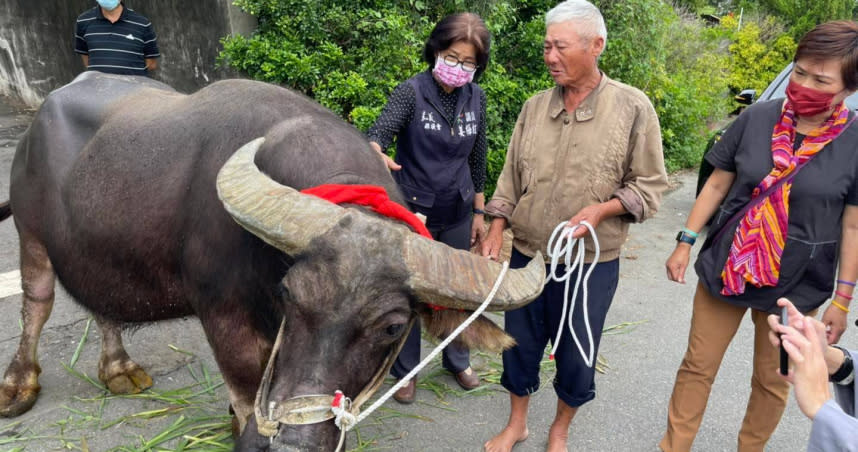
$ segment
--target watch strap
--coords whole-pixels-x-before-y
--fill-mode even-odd
[[[830,375],[829,380],[834,383],[840,385],[846,385],[850,383],[854,380],[854,364],[850,353],[843,347],[835,344],[831,346],[836,348],[844,354],[844,360],[840,367],[834,373]]]
[[[680,230],[676,237],[676,241],[679,242],[686,243],[692,246],[693,246],[696,241],[696,238],[688,234],[683,230]]]

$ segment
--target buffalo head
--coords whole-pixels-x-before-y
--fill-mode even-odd
[[[269,401],[283,402],[295,397],[316,394],[332,394],[338,389],[353,398],[371,381],[407,330],[411,318],[427,303],[458,309],[473,310],[481,303],[493,285],[502,268],[500,264],[419,236],[405,226],[369,213],[366,209],[342,207],[275,182],[257,168],[253,159],[265,138],[258,138],[239,149],[218,173],[218,193],[227,210],[240,225],[267,243],[283,251],[292,262],[282,281],[284,329],[271,380]],[[339,434],[332,421],[303,426],[281,425],[273,441],[258,435],[255,421],[252,416],[239,445],[240,449],[279,450],[333,450]],[[525,268],[508,272],[489,310],[499,311],[518,308],[536,297],[542,289],[545,268],[540,255]],[[490,320],[484,319],[482,324],[489,335],[504,335],[500,329],[486,325]],[[480,347],[483,335],[471,335],[470,345]],[[497,337],[485,338],[487,343],[503,344]]]

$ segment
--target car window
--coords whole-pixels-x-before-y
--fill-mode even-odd
[[[765,101],[765,100],[782,98],[786,97],[785,92],[789,79],[789,75],[792,69],[793,64],[791,62],[774,80],[763,92],[757,101]],[[847,106],[852,110],[858,110],[858,92],[857,92],[846,99]]]

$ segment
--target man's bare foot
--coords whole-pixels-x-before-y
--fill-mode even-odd
[[[528,430],[526,426],[518,427],[514,427],[508,425],[497,435],[484,444],[484,448],[485,452],[510,452],[515,445],[520,442],[526,440],[529,434]]]
[[[546,452],[568,452],[567,446],[566,439],[564,439],[553,437],[549,437],[548,446],[547,444]]]
[[[567,452],[568,427],[563,428],[552,425],[549,431],[548,440],[548,444],[546,450],[548,452]]]

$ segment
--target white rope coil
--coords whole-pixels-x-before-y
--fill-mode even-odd
[[[562,312],[556,336],[549,357],[553,359],[560,342],[566,321],[568,318],[568,328],[582,358],[587,366],[592,368],[594,360],[594,341],[589,319],[588,296],[588,281],[597,264],[600,254],[600,247],[594,228],[586,220],[578,224],[570,227],[567,222],[560,223],[553,231],[548,241],[547,254],[550,259],[550,271],[546,279],[546,283],[550,281],[565,282]],[[582,300],[582,306],[586,331],[589,342],[589,349],[586,353],[573,327],[573,315],[579,289],[583,283]],[[573,234],[580,227],[587,227],[594,244],[595,254],[593,261],[585,273],[585,249],[584,238],[574,238]],[[571,275],[578,270],[571,299],[569,295],[569,290]],[[562,258],[565,267],[562,274],[558,276],[556,272]]]

